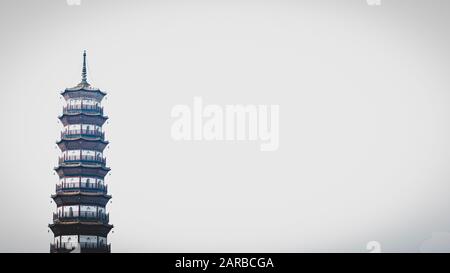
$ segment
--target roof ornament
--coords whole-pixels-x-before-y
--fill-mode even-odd
[[[88,84],[87,81],[87,77],[86,60],[86,50],[84,50],[83,56],[83,60],[82,77],[82,81],[81,83],[86,85]]]
[[[81,76],[81,82],[79,82],[76,86],[69,88],[67,88],[63,91],[61,93],[64,97],[65,92],[67,91],[71,92],[72,91],[81,91],[79,90],[92,91],[99,92],[102,97],[106,95],[106,93],[97,88],[94,87],[89,84],[87,80],[87,63],[86,50],[84,50],[83,53],[83,63]]]

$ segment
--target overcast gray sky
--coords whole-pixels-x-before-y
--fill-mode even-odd
[[[22,1],[0,1],[0,127],[0,252],[48,252],[52,234],[47,227],[55,207],[50,198],[58,178],[52,172],[60,152],[54,145],[63,126],[56,120],[64,105],[59,92],[80,82],[82,49],[88,51],[88,80],[109,94],[104,106],[110,121],[104,128],[111,143],[106,155],[112,170],[106,181],[114,198],[108,208],[115,231],[109,237],[113,252],[249,252],[364,251],[368,241],[380,241],[383,251],[433,251],[450,246],[450,167],[450,81],[449,0],[381,0],[381,6],[368,6],[365,0],[251,1],[140,1],[82,0],[81,6],[68,6],[64,0]],[[278,104],[280,108],[280,146],[276,152],[261,152],[257,142],[174,142],[170,136],[171,110],[175,104],[192,104],[194,96],[201,96],[206,104]]]

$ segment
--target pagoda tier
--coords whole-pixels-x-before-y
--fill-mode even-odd
[[[66,89],[60,94],[67,100],[73,98],[85,97],[86,98],[94,99],[100,102],[106,94],[100,90],[96,88],[91,87],[88,83],[81,82],[80,84],[75,87]]]
[[[80,246],[82,249],[82,253],[110,253],[111,251],[111,244],[92,247],[91,248],[91,244],[85,243],[81,243]],[[66,245],[51,244],[50,247],[50,252],[53,253],[68,253],[75,252],[77,248],[73,248],[69,249]]]
[[[110,169],[106,164],[106,159],[102,153],[109,143],[105,138],[102,128],[108,117],[103,114],[103,108],[100,104],[106,93],[92,86],[87,82],[86,55],[84,51],[83,58],[82,81],[75,87],[65,89],[61,94],[66,100],[62,115],[58,117],[65,128],[61,134],[61,139],[56,142],[62,153],[58,161],[58,166],[54,168],[59,177],[59,182],[56,186],[55,194],[51,195],[57,207],[57,211],[53,213],[53,223],[48,225],[54,234],[54,241],[50,246],[50,252],[54,253],[81,252],[89,253],[94,252],[110,252],[111,248],[107,241],[107,235],[113,227],[109,222],[109,215],[106,211],[106,207],[111,197],[107,192],[107,185],[103,182]]]
[[[77,163],[69,165],[62,164],[59,166],[55,168],[55,170],[59,176],[60,178],[68,176],[93,176],[97,177],[104,178],[106,175],[110,170],[110,168],[103,166],[99,164],[95,165],[91,165],[80,163]]]
[[[100,222],[91,222],[87,221],[83,222],[81,221],[65,222],[61,222],[57,221],[49,225],[50,229],[51,229],[55,236],[59,236],[68,234],[89,235],[95,234],[99,236],[106,237],[113,226],[109,224],[105,224]]]
[[[102,152],[109,143],[108,141],[101,140],[101,138],[94,138],[92,139],[84,137],[80,137],[76,138],[64,138],[57,142],[57,144],[61,150],[62,151],[83,149],[94,150]]]
[[[53,216],[53,220],[55,224],[60,223],[65,223],[63,224],[72,223],[91,223],[108,224],[109,220],[109,214],[101,212],[102,213],[92,213],[80,212],[82,213],[76,212],[78,213],[72,213],[71,215],[67,214],[54,213]]]
[[[104,194],[106,195],[108,191],[108,187],[102,183],[96,182],[98,183],[77,182],[70,182],[66,183],[61,183],[60,185],[56,185],[56,194],[50,197],[55,198],[53,197],[57,194],[62,193],[97,193]]]
[[[70,124],[93,124],[98,126],[102,126],[106,121],[109,118],[98,113],[74,113],[72,114],[64,114],[58,117],[63,124],[65,126],[66,126]]]
[[[89,205],[96,205],[100,206],[105,207],[108,202],[111,198],[111,196],[104,193],[84,192],[79,191],[77,192],[60,192],[55,194],[51,196],[57,205],[57,206],[66,205],[74,205],[78,204]]]
[[[78,129],[75,130],[66,130],[62,132],[61,133],[61,140],[56,143],[59,143],[60,141],[67,140],[77,140],[81,138],[87,140],[94,141],[98,141],[105,142],[104,137],[105,139],[105,133],[99,130]]]

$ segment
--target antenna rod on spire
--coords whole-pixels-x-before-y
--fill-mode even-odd
[[[82,77],[82,83],[87,83],[87,77],[86,60],[86,50],[84,50],[83,56],[83,60]]]

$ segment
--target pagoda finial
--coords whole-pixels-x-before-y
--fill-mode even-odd
[[[87,84],[87,77],[86,60],[86,50],[84,50],[83,55],[83,60],[82,77],[82,83]]]

